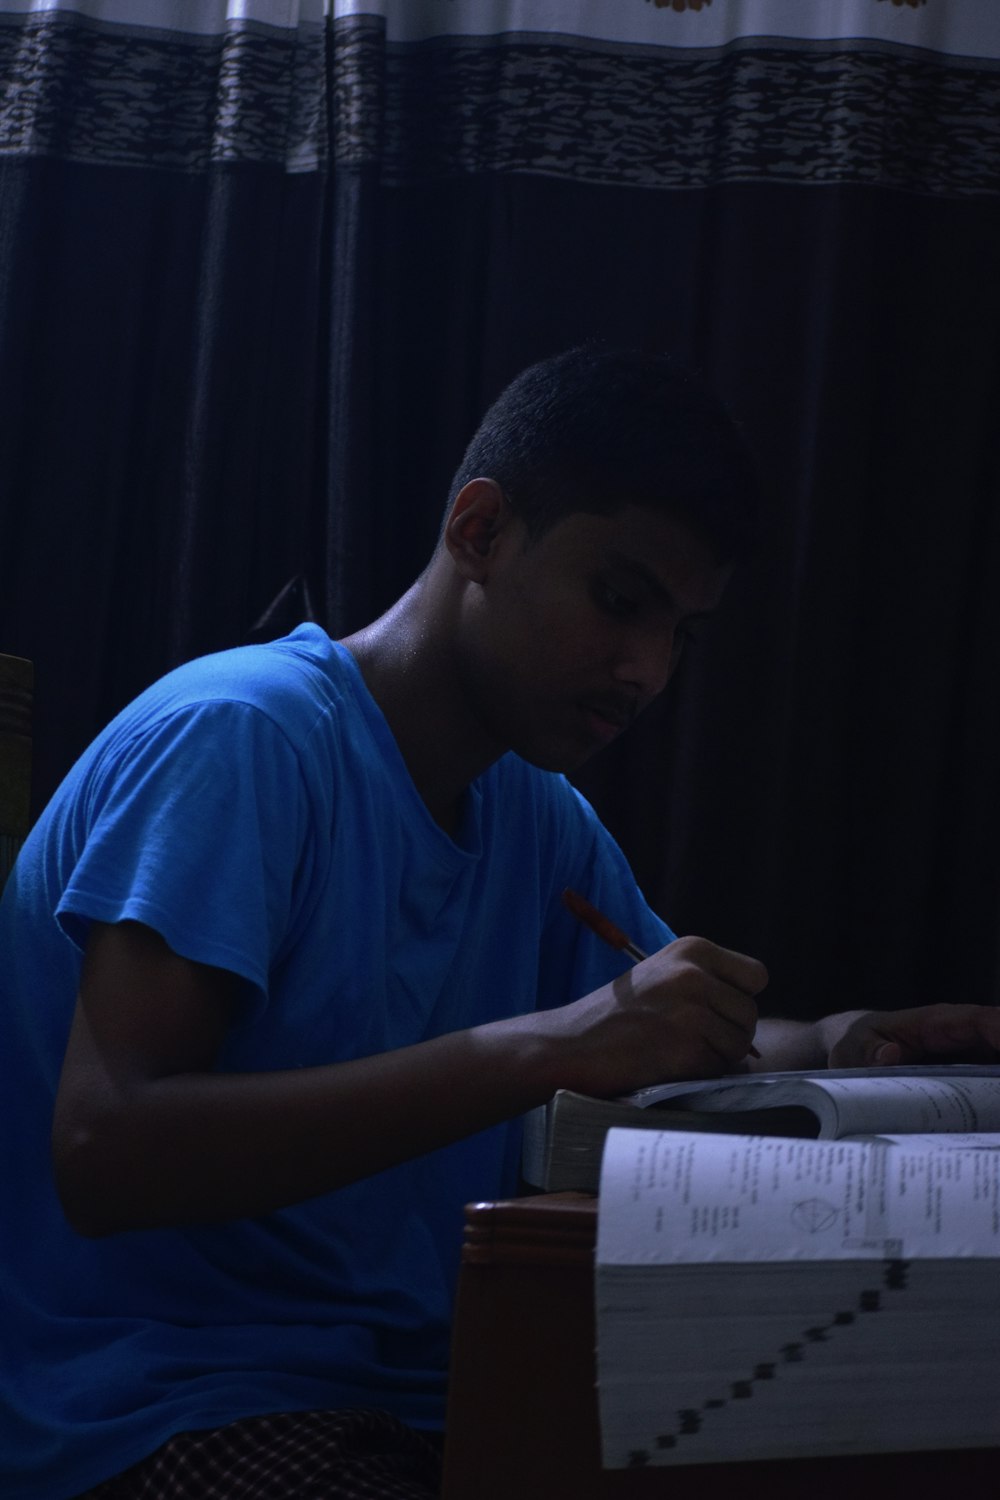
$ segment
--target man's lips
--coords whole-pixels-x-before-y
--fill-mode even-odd
[[[593,726],[603,737],[612,738],[628,727],[637,714],[637,705],[631,700],[597,698],[584,701],[580,705],[584,713]]]

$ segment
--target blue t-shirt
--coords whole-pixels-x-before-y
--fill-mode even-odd
[[[312,625],[279,642],[208,656],[167,675],[113,721],[74,767],[29,837],[0,905],[0,1136],[2,1327],[0,1342],[0,1490],[8,1500],[64,1500],[149,1454],[172,1433],[280,1410],[380,1405],[419,1428],[443,1425],[450,1315],[466,1202],[506,1194],[516,1188],[520,1131],[514,1121],[327,1195],[253,1220],[83,1239],[66,1224],[52,1185],[50,1122],[89,922],[135,919],[155,929],[181,955],[242,977],[240,1010],[217,1065],[218,1070],[285,1069],[359,1057],[578,997],[621,972],[621,959],[568,916],[558,897],[567,884],[585,893],[652,950],[673,936],[641,900],[624,858],[585,801],[562,779],[506,755],[473,784],[454,840],[432,820],[351,655]]]

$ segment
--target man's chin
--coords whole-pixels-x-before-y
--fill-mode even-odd
[[[542,747],[535,745],[523,749],[513,748],[521,758],[540,770],[569,775],[582,767],[603,747],[599,744],[586,747],[576,745],[571,747],[567,745]]]
[[[509,748],[523,759],[539,769],[568,775],[582,767],[603,749],[621,736],[626,726],[591,709],[584,709],[569,721],[553,727],[548,735],[529,728],[521,737],[513,736],[509,742]]]

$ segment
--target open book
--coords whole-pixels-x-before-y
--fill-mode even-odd
[[[600,1183],[596,1280],[599,1403],[605,1468],[969,1447],[990,1448],[1000,1444],[996,1351],[1000,1344],[1000,1152],[985,1150],[615,1128],[608,1134]]]
[[[522,1172],[526,1182],[549,1191],[597,1191],[604,1138],[612,1126],[828,1139],[929,1135],[954,1137],[954,1145],[1000,1148],[1000,1065],[952,1065],[748,1074],[644,1088],[622,1098],[604,1100],[564,1090],[526,1118]]]

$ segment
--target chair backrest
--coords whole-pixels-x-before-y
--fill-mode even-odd
[[[23,658],[0,654],[0,889],[1,891],[30,826],[33,681],[34,675],[32,662]]]

